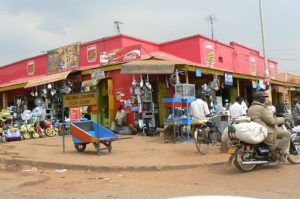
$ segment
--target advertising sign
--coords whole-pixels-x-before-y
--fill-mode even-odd
[[[87,60],[89,63],[94,62],[97,60],[97,50],[96,45],[90,45],[92,46],[88,46],[87,49]]]
[[[47,72],[50,73],[55,73],[55,72],[68,70],[75,67],[79,67],[80,65],[79,61],[80,53],[80,43],[75,43],[77,44],[73,44],[58,48],[47,52],[48,59],[47,68]]]
[[[80,108],[76,107],[77,108],[70,108],[69,113],[69,117],[71,122],[76,121],[80,121],[81,116],[80,112]]]
[[[205,61],[207,66],[209,67],[213,67],[215,62],[215,58],[214,45],[211,43],[207,42],[206,41],[204,45],[205,49]]]
[[[137,60],[141,58],[141,45],[132,45],[134,46],[130,46],[122,48],[115,49],[107,52],[108,51],[105,51],[100,54],[100,66],[113,64],[120,63],[129,62],[135,60]]]
[[[101,79],[105,78],[105,74],[104,70],[100,68],[101,69],[96,69],[92,70],[91,74],[91,78],[94,79]]]
[[[86,92],[82,93],[70,94],[64,95],[64,107],[78,107],[92,105],[96,105],[96,92]]]
[[[251,75],[252,75],[256,76],[257,74],[257,70],[256,61],[255,57],[251,56],[249,57],[250,67],[250,71]]]
[[[35,71],[35,62],[33,59],[32,61],[28,61],[27,64],[27,74],[30,76],[34,75]]]
[[[228,73],[226,73],[224,74],[225,78],[225,85],[229,85],[232,86],[233,84],[233,79],[232,74]]]

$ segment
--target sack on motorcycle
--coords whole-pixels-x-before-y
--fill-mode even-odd
[[[250,144],[257,144],[263,141],[267,136],[267,129],[263,126],[257,123],[253,122],[245,122],[243,123],[233,124],[236,129],[236,131],[235,136],[240,140]]]

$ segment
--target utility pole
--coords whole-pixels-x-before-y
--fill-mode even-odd
[[[206,21],[210,24],[211,24],[211,38],[214,39],[214,34],[213,25],[217,20],[217,19],[214,15],[210,15],[206,17]]]
[[[262,0],[259,0],[260,17],[261,24],[261,28],[262,42],[263,46],[264,62],[264,82],[267,88],[268,88],[270,81],[268,65],[267,56],[266,44],[264,30],[264,26],[263,22],[264,18],[263,17]]]
[[[117,20],[115,21],[114,22],[114,26],[116,27],[118,35],[119,34],[121,34],[120,25],[121,24],[125,24],[122,22]]]

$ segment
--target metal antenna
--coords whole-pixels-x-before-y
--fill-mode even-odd
[[[117,20],[115,21],[114,22],[114,26],[116,27],[118,34],[121,34],[120,25],[121,24],[125,24],[122,22]]]
[[[214,38],[214,34],[213,25],[216,21],[217,23],[217,19],[216,16],[212,15],[210,15],[206,17],[206,21],[211,24],[211,36],[213,40]]]

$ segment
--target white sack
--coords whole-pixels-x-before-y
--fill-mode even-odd
[[[263,126],[257,123],[253,122],[245,122],[243,123],[233,124],[236,129],[236,131],[235,135],[238,139],[247,143],[253,144],[257,144],[263,141],[267,136],[267,129]]]
[[[300,125],[298,125],[296,126],[292,129],[292,132],[300,132]]]

